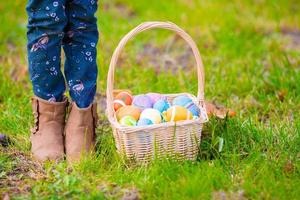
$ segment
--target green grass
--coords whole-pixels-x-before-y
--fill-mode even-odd
[[[99,68],[98,93],[104,93],[106,86],[106,76],[111,55],[122,36],[141,22],[154,20],[171,21],[185,29],[194,39],[198,46],[203,58],[206,76],[205,94],[206,98],[227,106],[237,111],[237,117],[230,119],[220,120],[212,118],[206,126],[197,162],[154,161],[148,167],[125,163],[116,152],[110,128],[104,123],[99,126],[97,153],[94,158],[88,158],[77,165],[70,167],[64,162],[57,164],[46,163],[43,177],[36,180],[26,175],[21,179],[19,187],[27,186],[31,189],[20,192],[15,192],[11,195],[17,199],[99,199],[103,198],[114,199],[120,198],[126,189],[137,188],[142,199],[206,199],[217,198],[219,194],[227,195],[228,199],[236,197],[240,191],[245,199],[299,199],[300,189],[300,120],[299,116],[300,104],[300,6],[297,0],[283,1],[268,0],[260,1],[224,1],[152,0],[152,2],[136,0],[102,0],[97,14],[101,37],[98,47],[98,60]],[[31,86],[28,79],[20,70],[26,66],[26,24],[25,1],[2,1],[0,5],[0,132],[9,134],[14,143],[12,147],[0,151],[0,193],[11,191],[9,186],[1,183],[8,183],[10,174],[17,166],[22,164],[17,157],[10,156],[9,151],[16,150],[29,155],[30,150],[29,133],[33,119],[29,100],[32,95]],[[160,64],[164,55],[177,56],[184,53],[186,46],[182,41],[174,41],[173,34],[167,31],[155,31],[140,34],[126,46],[116,72],[116,88],[129,88],[136,94],[150,91],[165,92],[190,92],[195,94],[197,81],[193,63],[182,70],[178,65],[176,73],[160,68],[150,62],[154,58]],[[137,59],[137,55],[141,56],[145,48],[162,50],[160,54],[151,54]],[[224,147],[220,153],[218,149],[220,138],[224,138]],[[100,185],[106,185],[105,189],[99,189]],[[171,44],[172,48],[168,51],[167,46]],[[289,33],[295,33],[293,39]],[[188,62],[192,61],[192,57],[188,57]]]

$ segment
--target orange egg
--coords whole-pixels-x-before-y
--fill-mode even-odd
[[[187,109],[181,106],[172,106],[166,111],[165,115],[166,121],[171,122],[175,122],[185,120],[189,120],[193,119],[193,116],[191,112]]]
[[[116,113],[116,116],[118,121],[124,117],[125,116],[131,116],[137,121],[139,119],[141,112],[141,111],[138,107],[134,106],[130,106],[132,105],[128,106],[124,106],[119,109]]]
[[[116,111],[120,109],[122,107],[127,105],[131,105],[133,97],[132,96],[130,93],[123,91],[124,92],[120,92],[115,98],[114,103],[114,110]]]

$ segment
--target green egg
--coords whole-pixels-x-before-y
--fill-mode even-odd
[[[136,126],[137,122],[132,116],[125,116],[118,122],[122,125],[129,126]]]

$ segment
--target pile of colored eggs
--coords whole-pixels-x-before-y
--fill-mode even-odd
[[[175,122],[185,120],[190,120],[199,118],[200,111],[196,104],[193,103],[192,99],[185,95],[178,96],[172,100],[172,104],[168,101],[166,97],[160,94],[156,93],[151,93],[133,96],[127,92],[121,92],[115,97],[114,104],[114,108],[116,112],[116,117],[118,121],[121,125],[130,126],[145,126],[149,125],[162,123],[167,122]]]

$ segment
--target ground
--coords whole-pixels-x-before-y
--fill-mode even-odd
[[[64,162],[56,164],[50,163],[41,166],[33,162],[30,157],[30,129],[33,119],[31,112],[30,99],[32,92],[27,72],[26,47],[26,25],[25,1],[0,1],[0,132],[9,136],[11,141],[9,147],[0,146],[0,192],[5,198],[24,199],[120,199],[295,199],[299,199],[300,189],[300,71],[300,3],[296,0],[283,1],[265,0],[246,1],[158,0],[147,1],[135,0],[102,0],[97,14],[101,37],[98,47],[99,78],[97,99],[101,104],[96,156],[89,158],[74,166],[69,166]],[[142,21],[173,21],[188,32],[196,42],[202,55],[206,76],[205,95],[206,99],[231,108],[237,112],[236,117],[223,119],[212,118],[205,126],[199,156],[196,162],[156,161],[147,166],[124,162],[116,152],[110,127],[105,117],[103,98],[106,87],[106,78],[108,67],[112,53],[122,36]],[[196,71],[194,61],[190,51],[186,44],[169,31],[149,31],[138,36],[129,43],[122,54],[117,67],[115,88],[129,88],[136,94],[152,91],[166,93],[185,92],[196,93],[197,87]],[[219,141],[224,141],[222,149]]]

